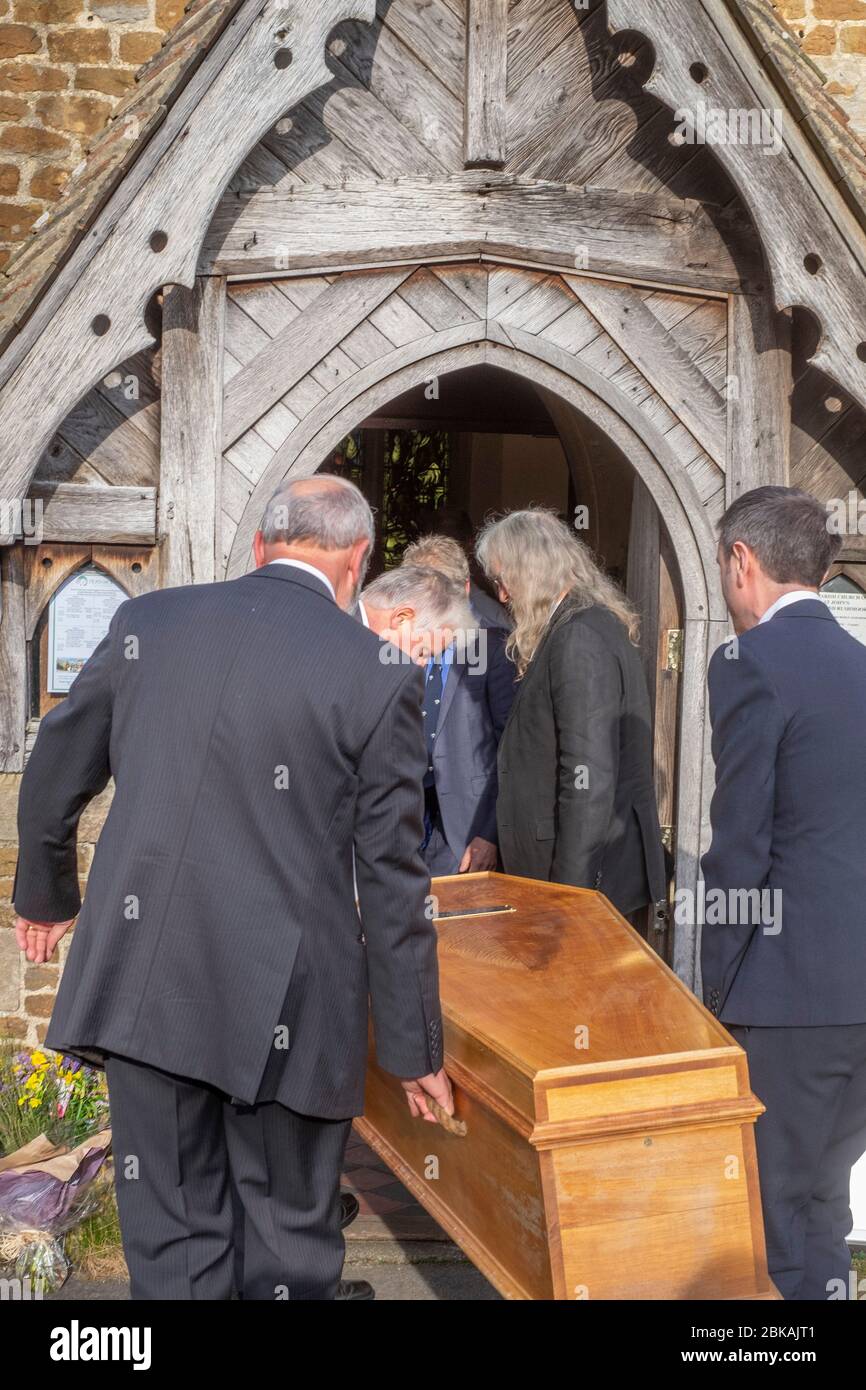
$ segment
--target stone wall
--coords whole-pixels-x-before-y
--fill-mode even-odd
[[[850,126],[862,138],[866,137],[866,0],[777,0],[772,6],[794,32],[805,52],[828,79],[826,89],[849,116]]]
[[[21,779],[19,774],[0,774],[0,1039],[13,1039],[32,1046],[44,1040],[53,1005],[61,967],[74,934],[74,928],[64,937],[54,961],[42,965],[29,964],[18,948],[13,927],[15,914],[11,904],[11,898],[17,854],[16,831],[16,814],[18,791]],[[93,856],[94,848],[110,805],[111,793],[109,788],[86,808],[79,824],[79,865],[82,893]]]
[[[5,265],[16,245],[26,239],[48,206],[59,198],[69,174],[80,163],[93,136],[103,129],[119,102],[135,80],[136,71],[152,56],[183,13],[184,0],[0,0],[0,267]]]

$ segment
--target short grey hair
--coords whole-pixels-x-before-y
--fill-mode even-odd
[[[407,547],[403,555],[403,563],[435,569],[464,586],[469,581],[470,575],[469,563],[463,547],[455,540],[447,536],[429,533]]]
[[[373,609],[392,610],[405,604],[415,610],[417,631],[427,631],[448,628],[467,633],[478,626],[468,603],[464,587],[440,571],[419,565],[404,564],[380,575],[365,588],[361,596],[364,603]]]
[[[292,544],[307,542],[327,551],[345,550],[363,539],[372,547],[374,535],[374,523],[372,511],[364,495],[354,483],[337,475],[325,474],[314,478],[296,479],[283,482],[268,502],[261,527],[265,542]]]
[[[780,584],[798,583],[817,589],[842,546],[841,536],[831,534],[826,506],[809,493],[797,488],[769,484],[744,493],[729,506],[720,523],[719,536],[722,552],[729,561],[734,543],[738,541],[751,548],[768,579]]]

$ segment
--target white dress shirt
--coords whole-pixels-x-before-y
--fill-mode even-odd
[[[803,589],[788,592],[781,595],[765,612],[759,620],[759,625],[769,621],[777,612],[793,603],[802,601],[819,599],[819,594],[814,590]]]
[[[279,557],[267,563],[282,564],[295,567],[310,574],[325,584],[332,597],[336,602],[336,596],[334,588],[328,576],[318,568],[306,562],[297,559],[285,557]]]

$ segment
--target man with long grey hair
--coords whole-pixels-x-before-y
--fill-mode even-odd
[[[84,805],[114,777],[115,795],[98,848],[46,1040],[48,1047],[105,1065],[110,1096],[120,1225],[135,1299],[229,1299],[241,1224],[244,1233],[240,1288],[246,1300],[372,1298],[368,1283],[339,1283],[344,1251],[340,1228],[339,1175],[352,1117],[362,1112],[370,999],[379,1064],[402,1079],[411,1113],[435,1123],[428,1098],[453,1111],[443,1060],[435,931],[425,912],[430,880],[418,850],[423,831],[423,680],[415,665],[382,663],[378,639],[346,615],[362,579],[374,528],[363,494],[345,479],[319,476],[286,484],[272,497],[254,544],[256,570],[234,581],[156,591],[124,603],[63,703],[45,716],[20,791],[20,858],[14,891],[19,944],[33,963],[48,960],[79,909],[75,827]]]
[[[497,734],[488,704],[488,632],[478,626],[470,608],[464,578],[428,566],[406,563],[380,576],[364,590],[363,601],[370,627],[425,670],[424,721],[428,757],[423,779],[425,810],[422,855],[432,875],[493,869],[497,863],[495,819]]]
[[[634,914],[667,895],[664,859],[654,790],[649,696],[637,648],[638,618],[619,588],[603,573],[582,541],[552,511],[536,508],[511,513],[484,526],[476,546],[477,557],[516,621],[506,644],[521,677],[511,716],[499,749],[498,835],[506,872],[603,891],[623,914]]]

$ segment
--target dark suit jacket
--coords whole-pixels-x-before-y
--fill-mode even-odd
[[[866,648],[843,630],[820,599],[795,602],[739,638],[736,660],[719,647],[710,662],[709,685],[717,787],[711,804],[712,844],[702,862],[707,898],[707,920],[702,929],[702,979],[706,1005],[724,1021],[755,1026],[846,1025],[866,1022]],[[710,894],[765,890],[781,895],[781,931],[775,931],[770,913],[748,913],[736,907],[725,915],[735,921],[712,923]]]
[[[113,776],[116,793],[98,845],[46,1041],[49,1047],[95,1060],[110,1052],[209,1083],[246,1102],[255,1101],[280,1023],[287,1025],[289,1043],[272,1097],[305,1114],[337,1118],[358,1114],[363,1105],[369,991],[379,1062],[403,1078],[436,1071],[443,1061],[435,931],[424,911],[429,879],[418,852],[423,835],[422,673],[412,665],[380,661],[380,640],[337,608],[319,579],[278,563],[234,581],[155,592],[124,603],[64,702],[45,716],[22,782],[19,813],[20,853],[14,895],[16,910],[32,920],[63,920],[79,911],[75,835],[80,810]],[[352,890],[354,844],[363,933]]]
[[[497,750],[515,695],[515,667],[505,654],[505,632],[482,621],[479,650],[469,649],[467,660],[456,660],[449,671],[442,696],[433,756],[434,778],[446,839],[458,861],[469,842],[478,835],[496,844]]]
[[[582,609],[567,595],[557,610],[519,687],[499,750],[499,843],[505,872],[601,890],[623,914],[666,896],[663,852],[654,791],[650,707],[640,656],[617,617],[598,605]],[[589,784],[575,786],[576,778]]]
[[[513,627],[513,621],[507,609],[477,584],[470,582],[469,601],[472,609],[478,619],[487,627],[499,628],[508,633]]]

